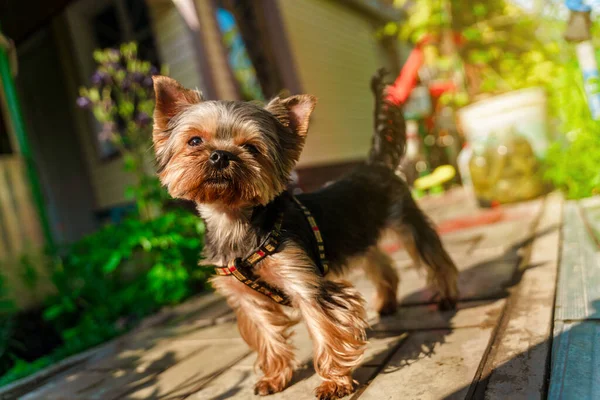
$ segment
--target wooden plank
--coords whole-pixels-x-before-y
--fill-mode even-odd
[[[7,233],[8,245],[5,255],[9,256],[18,254],[23,249],[23,241],[16,212],[14,206],[14,200],[12,196],[12,189],[8,177],[8,169],[10,166],[4,160],[0,164],[0,213],[2,217],[3,226]]]
[[[87,366],[86,369],[93,371],[100,371],[104,370],[108,371],[121,369],[150,370],[157,370],[162,371],[189,357],[189,356],[208,347],[206,343],[190,341],[175,341],[163,340],[159,342],[149,341],[135,345],[131,343],[120,351],[110,354],[106,357]]]
[[[503,297],[507,295],[506,288],[511,284],[515,270],[520,260],[521,246],[526,245],[532,229],[532,225],[541,211],[541,201],[537,200],[518,206],[507,208],[506,215],[513,213],[522,217],[517,221],[512,220],[463,230],[441,236],[460,272],[459,280],[460,300],[468,301]],[[402,249],[392,254],[400,277],[399,300],[402,305],[430,304],[435,294],[427,287],[425,270],[416,270]],[[353,281],[361,292],[365,293],[373,291],[371,283],[359,273]]]
[[[92,399],[105,400],[126,398],[131,399],[142,399],[162,397],[173,399],[183,398],[214,376],[219,374],[250,353],[247,347],[241,340],[209,342],[186,341],[176,342],[145,353],[128,354],[125,360],[115,360],[107,359],[107,363],[99,365],[95,368],[75,368],[28,395],[27,399]]]
[[[588,232],[576,202],[571,201],[566,203],[564,219],[561,264],[556,300],[556,320],[600,319],[600,308],[595,303],[600,297],[600,266],[598,262],[598,249],[593,239]]]
[[[378,318],[373,312],[372,327],[373,331],[392,332],[437,329],[451,329],[471,327],[485,325],[487,326],[492,325],[496,322],[505,303],[503,299],[490,301],[463,302],[459,303],[456,310],[440,312],[436,304],[400,308],[395,315]]]
[[[131,335],[131,341],[134,342],[152,339],[166,339],[180,337],[184,336],[213,325],[220,319],[229,319],[232,315],[232,311],[223,299],[221,298],[209,307],[204,308],[194,313],[186,313],[179,317],[174,318],[165,323],[155,327],[141,331]]]
[[[555,193],[547,198],[542,217],[536,231],[536,238],[531,247],[530,255],[522,267],[523,271],[519,284],[514,288],[507,302],[507,308],[488,357],[483,365],[482,374],[484,378],[478,386],[478,393],[484,391],[486,399],[528,399],[543,398],[548,374],[547,366],[550,355],[554,302],[560,243],[560,225],[562,221],[562,195]]]
[[[209,382],[202,388],[186,399],[219,399],[242,400],[254,398],[253,389],[258,377],[254,372],[252,365],[255,358],[253,355],[237,364],[224,374]],[[354,372],[353,377],[362,385],[366,384],[373,376],[381,364],[395,351],[402,341],[406,339],[406,334],[372,336],[369,341],[363,364]],[[312,367],[310,357],[306,357],[308,347],[310,351],[310,342],[303,340],[295,343],[301,342],[304,347],[299,349],[300,356],[298,359],[307,363],[296,370],[289,387],[282,392],[269,396],[269,399],[278,400],[294,400],[308,398],[312,398],[314,389],[321,383],[321,378],[317,375]]]
[[[163,397],[171,399],[184,398],[195,392],[214,377],[226,371],[234,364],[249,354],[249,349],[245,343],[236,340],[227,342],[218,342],[204,348],[199,352],[163,372],[150,382],[143,383],[139,389],[122,393],[116,398],[141,399]]]
[[[557,321],[554,332],[555,338],[553,343],[552,366],[552,372],[548,397],[549,400],[559,400],[600,399],[600,321],[593,321],[581,321],[567,322]]]
[[[43,399],[47,400],[62,399],[80,399],[79,392],[99,384],[111,376],[104,373],[81,371],[73,371],[62,375],[58,378],[52,381],[43,387],[28,394],[20,398],[22,400],[38,400]]]
[[[515,270],[520,260],[519,249],[512,249],[508,252],[504,249],[481,249],[474,251],[470,256],[453,257],[459,271],[459,297],[461,301],[471,301],[503,297],[507,295],[506,288],[512,281]],[[400,278],[400,283],[398,292],[399,303],[405,306],[411,306],[434,303],[435,293],[428,288],[426,280],[426,272],[422,269],[418,270],[412,267],[412,261],[405,260],[395,265]],[[360,292],[364,294],[367,301],[371,304],[374,287],[361,271],[354,275],[352,281]]]
[[[208,386],[186,398],[186,400],[205,400],[209,399],[214,400],[220,399],[225,400],[245,400],[259,398],[261,397],[254,395],[253,390],[256,378],[251,371],[238,369],[233,369],[220,377]],[[309,367],[299,370],[293,379],[294,385],[281,392],[268,396],[268,400],[291,400],[314,399],[314,390],[321,382],[321,378]],[[361,367],[354,373],[353,377],[358,383],[359,387],[366,384],[377,371],[377,367]],[[342,398],[348,400],[351,396]]]
[[[554,339],[552,347],[552,359],[551,376],[548,399],[569,399],[600,398],[600,333],[600,269],[598,244],[600,225],[600,196],[579,202],[570,202],[566,204],[560,274],[556,301]]]
[[[413,399],[464,399],[489,342],[493,328],[489,327],[458,329],[454,331],[446,330],[424,331],[412,333],[393,356],[382,372],[371,382],[360,396],[360,400]]]

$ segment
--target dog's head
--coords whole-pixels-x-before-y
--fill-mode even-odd
[[[156,97],[153,137],[160,179],[173,197],[191,200],[201,204],[219,203],[228,206],[250,206],[266,204],[285,189],[292,169],[298,160],[304,144],[310,115],[317,101],[311,95],[298,95],[283,99],[275,98],[264,107],[251,103],[228,101],[205,101],[199,92],[184,88],[173,79],[161,76],[154,76],[154,85]]]

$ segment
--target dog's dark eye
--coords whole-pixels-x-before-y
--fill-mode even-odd
[[[254,155],[258,154],[259,152],[257,148],[254,145],[250,144],[245,144],[241,146],[248,151],[250,153]]]
[[[200,146],[199,145],[203,142],[202,138],[198,137],[193,137],[188,141],[188,145],[192,147]]]

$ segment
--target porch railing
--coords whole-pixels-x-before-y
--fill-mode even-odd
[[[30,189],[27,185],[25,164],[19,156],[0,156],[0,262],[4,260],[13,259],[30,250],[38,250],[43,246],[44,241],[40,223],[31,196]]]

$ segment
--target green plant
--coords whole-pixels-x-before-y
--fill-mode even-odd
[[[158,69],[146,61],[137,58],[137,44],[132,42],[121,45],[120,49],[95,50],[93,56],[98,66],[92,77],[92,86],[80,88],[80,96],[76,103],[82,108],[91,109],[96,120],[102,124],[102,130],[99,134],[101,140],[109,142],[119,150],[123,157],[125,170],[136,176],[136,184],[127,190],[126,196],[136,201],[138,210],[143,218],[150,218],[159,214],[161,206],[168,197],[165,191],[161,188],[153,167],[152,137],[151,117],[154,106],[154,97],[152,76],[158,74]]]
[[[43,317],[51,322],[60,334],[64,344],[51,353],[32,362],[15,358],[11,369],[0,378],[0,386],[35,372],[66,357],[96,345],[125,332],[146,316],[166,305],[177,304],[192,294],[203,289],[208,275],[206,270],[197,266],[203,244],[204,225],[196,215],[182,210],[167,211],[154,220],[144,220],[131,216],[118,225],[109,225],[69,247],[64,257],[58,257],[53,260],[53,280],[58,292],[48,300]],[[0,346],[3,338],[2,324],[0,324]]]
[[[392,25],[387,27],[389,33],[398,32],[401,39],[416,43],[427,34],[441,37],[448,32],[458,33],[465,41],[455,49],[465,65],[468,86],[471,94],[503,92],[522,88],[550,84],[556,73],[556,68],[560,63],[560,49],[559,44],[566,22],[560,19],[558,3],[554,1],[543,2],[532,12],[527,12],[513,2],[505,0],[480,1],[450,0],[424,0],[417,2],[406,0],[396,0],[396,6],[408,6],[409,18],[396,28]],[[446,55],[439,58],[442,63],[450,56]]]
[[[558,188],[564,190],[568,198],[575,199],[586,197],[600,193],[600,140],[600,122],[592,120],[585,95],[581,73],[577,61],[573,59],[560,68],[560,72],[551,86],[550,106],[552,115],[556,118],[559,123],[560,134],[557,141],[549,149],[546,161],[546,172],[545,177]],[[599,51],[596,58],[600,56]]]
[[[171,211],[153,220],[146,221],[130,217],[120,224],[108,226],[77,243],[71,248],[67,256],[62,258],[58,264],[53,279],[59,294],[51,299],[44,315],[58,328],[67,346],[94,345],[123,332],[140,319],[164,305],[175,304],[188,297],[196,286],[202,286],[206,278],[205,271],[196,265],[203,242],[204,225],[196,215],[182,211]]]

